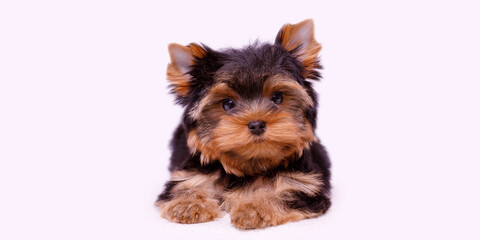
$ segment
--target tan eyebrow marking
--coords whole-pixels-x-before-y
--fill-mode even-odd
[[[272,96],[273,92],[279,91],[284,92],[292,98],[296,99],[299,101],[305,103],[302,105],[310,106],[314,106],[313,101],[304,88],[297,82],[292,79],[285,76],[279,75],[275,75],[275,76],[268,78],[265,83],[263,89],[263,96],[267,98]]]
[[[190,110],[189,114],[193,119],[197,120],[200,118],[200,114],[207,105],[213,103],[211,102],[219,101],[224,98],[229,97],[235,100],[236,99],[238,98],[237,93],[229,87],[227,83],[223,82],[219,82],[212,87],[210,89],[205,97],[195,106]]]

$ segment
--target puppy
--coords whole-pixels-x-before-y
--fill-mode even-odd
[[[256,43],[240,49],[213,50],[206,46],[193,43],[187,45],[169,44],[171,62],[167,69],[167,78],[177,102],[185,108],[181,123],[175,131],[171,144],[172,151],[170,167],[171,178],[155,203],[164,218],[177,223],[198,223],[211,221],[228,212],[235,227],[242,229],[256,229],[319,216],[330,208],[330,161],[324,148],[315,134],[317,110],[317,96],[311,82],[320,79],[320,66],[318,56],[321,46],[314,38],[314,25],[312,20],[306,20],[294,25],[286,24],[281,28],[274,43]]]

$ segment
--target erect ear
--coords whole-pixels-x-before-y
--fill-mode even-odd
[[[186,97],[188,94],[190,89],[191,79],[192,76],[189,73],[197,60],[205,56],[206,52],[204,48],[197,44],[193,43],[185,46],[179,44],[173,43],[168,46],[171,62],[168,66],[167,71],[167,78],[169,81],[173,91],[178,97]]]
[[[304,67],[305,71],[303,74],[305,78],[317,79],[320,76],[316,70],[320,68],[318,58],[318,54],[321,49],[321,45],[315,40],[314,35],[314,24],[312,19],[308,19],[294,25],[290,24],[286,24],[281,28],[276,37],[275,43],[282,45],[284,49],[290,52],[295,55],[297,59],[301,62]]]

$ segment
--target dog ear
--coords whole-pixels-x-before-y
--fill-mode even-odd
[[[171,61],[167,68],[167,79],[169,80],[172,91],[174,93],[179,97],[185,97],[189,94],[192,77],[190,73],[195,62],[205,56],[206,50],[201,46],[197,44],[193,43],[186,46],[174,43],[169,44],[168,48]]]
[[[276,37],[275,44],[279,44],[286,50],[293,54],[302,64],[305,70],[303,74],[305,78],[317,79],[319,75],[316,70],[320,68],[318,57],[318,54],[321,49],[321,45],[314,39],[314,24],[312,19],[308,19],[296,24],[286,24],[281,28]]]

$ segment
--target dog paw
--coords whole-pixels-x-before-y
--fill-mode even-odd
[[[162,216],[170,221],[179,223],[188,224],[199,223],[211,221],[220,216],[217,202],[213,200],[197,199],[187,199],[183,200],[176,200],[161,204],[164,206],[160,206],[162,212]]]
[[[270,209],[264,207],[258,206],[252,203],[246,203],[248,204],[243,204],[235,207],[231,212],[231,223],[236,227],[240,229],[252,229],[263,228],[271,226],[278,225],[274,215],[270,213]]]

